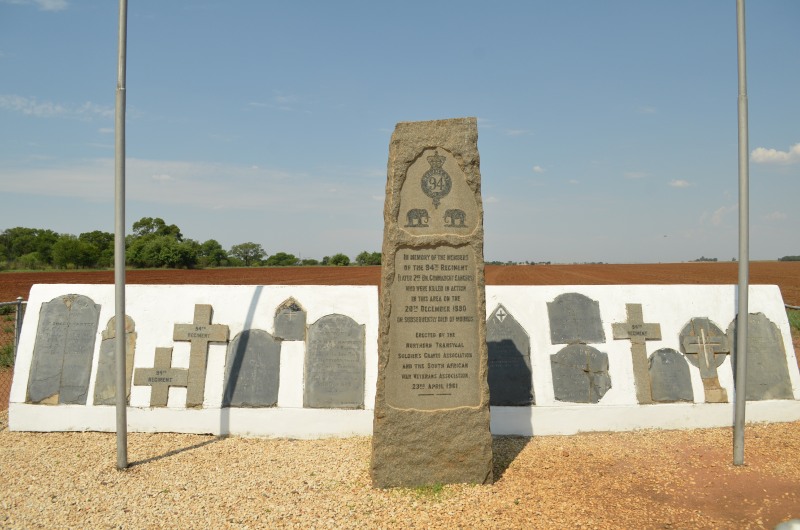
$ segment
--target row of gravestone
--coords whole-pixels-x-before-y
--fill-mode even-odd
[[[725,333],[707,317],[694,317],[679,331],[678,338],[680,352],[670,348],[662,348],[647,356],[646,340],[661,340],[661,324],[644,322],[641,304],[626,304],[627,321],[612,324],[613,340],[630,340],[634,379],[638,403],[694,401],[688,362],[699,370],[707,403],[728,403],[727,391],[720,385],[717,369],[732,351],[735,344],[735,318]],[[568,345],[550,357],[554,398],[560,402],[597,403],[612,386],[607,354],[589,345],[606,342],[598,302],[578,293],[565,293],[547,303],[551,343]],[[487,322],[490,403],[494,406],[529,406],[535,404],[530,357],[530,336],[504,306],[500,305],[492,313]],[[782,336],[778,327],[761,313],[749,315],[748,324],[747,400],[794,399]]]
[[[281,345],[283,341],[305,341],[304,406],[311,408],[364,408],[365,328],[348,316],[337,314],[326,315],[310,325],[306,326],[306,311],[291,297],[277,308],[274,320],[274,335],[259,329],[246,329],[229,341],[229,326],[212,323],[213,311],[211,305],[199,304],[195,306],[193,323],[174,324],[173,340],[190,342],[189,368],[172,367],[172,347],[156,347],[154,367],[133,369],[136,341],[135,322],[126,315],[126,342],[127,397],[129,402],[131,384],[151,387],[150,407],[166,407],[170,387],[186,387],[186,408],[202,407],[205,396],[206,369],[209,343],[227,344],[222,405],[226,407],[272,407],[278,402]],[[100,311],[100,306],[86,296],[71,294],[57,297],[41,306],[28,383],[27,403],[86,405]],[[94,405],[115,405],[115,322],[113,317],[103,332],[94,391]]]

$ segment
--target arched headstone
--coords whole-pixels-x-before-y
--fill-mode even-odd
[[[28,387],[28,401],[32,403],[59,404],[86,404],[100,309],[100,305],[84,295],[70,294],[57,297],[41,306],[38,326],[35,341]]]
[[[264,330],[252,329],[240,332],[229,344],[226,358],[222,407],[270,407],[276,405],[278,398],[281,342]]]
[[[682,401],[693,402],[693,392],[689,367],[685,358],[676,350],[668,348],[663,348],[654,352],[649,359],[649,373],[651,384],[652,402],[675,402]]]
[[[547,303],[551,337],[551,344],[598,343],[604,343],[605,339],[598,302],[584,295],[577,293],[565,293],[558,296],[551,302]]]
[[[96,379],[94,390],[94,405],[108,405],[112,406],[116,404],[116,360],[115,356],[116,336],[116,316],[108,320],[106,328],[102,333],[102,339],[100,349]],[[133,319],[126,315],[125,319],[126,349],[126,402],[129,403],[130,397],[130,392],[136,341],[137,336]]]
[[[365,349],[365,326],[357,323],[350,317],[338,314],[332,314],[321,318],[309,327],[305,367],[304,406],[310,408],[354,408],[364,408]]]

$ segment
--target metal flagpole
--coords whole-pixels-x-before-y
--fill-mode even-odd
[[[738,81],[738,133],[739,205],[739,239],[738,300],[736,332],[736,351],[734,442],[734,452],[733,461],[734,465],[744,465],[744,431],[746,400],[746,390],[749,270],[749,166],[747,89],[746,81],[745,11],[744,0],[737,0]]]
[[[127,0],[119,0],[118,75],[116,94],[115,125],[115,306],[116,394],[117,469],[124,469],[128,467],[127,454],[127,398],[125,314],[125,156],[126,60],[127,18]]]

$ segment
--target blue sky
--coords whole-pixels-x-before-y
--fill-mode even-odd
[[[486,260],[577,262],[674,262],[709,256],[728,261],[738,255],[738,180],[736,14],[735,1],[441,1],[437,2],[129,0],[128,18],[127,113],[127,228],[143,216],[161,217],[194,240],[216,239],[226,248],[245,241],[261,243],[269,255],[282,251],[306,257],[380,250],[389,137],[397,122],[475,116],[479,124]],[[0,229],[23,225],[74,234],[98,229],[113,232],[114,110],[117,69],[117,2],[88,0],[0,0]],[[751,198],[751,259],[769,259],[800,254],[800,1],[760,0],[747,3],[747,39]]]

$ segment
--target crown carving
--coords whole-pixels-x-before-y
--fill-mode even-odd
[[[437,151],[435,153],[427,158],[431,168],[441,168],[443,165],[446,159],[444,156],[440,156]]]

